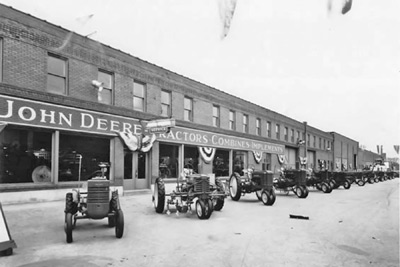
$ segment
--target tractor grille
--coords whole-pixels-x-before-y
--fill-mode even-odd
[[[209,192],[210,190],[210,179],[208,176],[202,175],[201,176],[195,177],[194,178],[194,192],[196,193],[200,193]]]
[[[87,203],[108,203],[109,201],[109,186],[110,182],[107,180],[102,181],[94,180],[89,180],[88,182],[88,186]]]
[[[253,177],[252,180],[257,180],[257,183],[261,185],[262,188],[272,188],[273,184],[273,173],[270,171],[256,171],[253,173]]]

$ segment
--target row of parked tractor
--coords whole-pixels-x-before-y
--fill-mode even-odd
[[[310,186],[327,193],[341,186],[348,190],[353,183],[362,186],[368,183],[374,183],[398,177],[398,172],[378,172],[374,171],[354,172],[334,172],[323,170],[317,172],[301,169],[292,170],[282,169],[277,177],[270,171],[255,170],[251,168],[240,173],[236,172],[231,175],[228,180],[222,181],[212,176],[192,173],[177,178],[175,190],[167,193],[164,179],[160,177],[155,180],[152,200],[156,212],[170,214],[172,209],[176,214],[192,212],[192,205],[194,204],[195,211],[199,219],[209,219],[214,211],[220,211],[224,206],[226,197],[230,196],[233,201],[239,201],[244,194],[255,193],[257,197],[264,205],[271,206],[276,202],[276,191],[282,191],[286,193],[293,192],[300,198],[307,198]],[[124,230],[124,218],[117,190],[111,190],[110,182],[104,174],[109,166],[109,163],[100,163],[101,174],[87,181],[87,189],[79,188],[66,194],[65,213],[65,230],[67,243],[73,242],[72,232],[76,225],[76,221],[80,219],[101,219],[108,218],[108,227],[115,227],[115,234],[117,238],[122,238]]]

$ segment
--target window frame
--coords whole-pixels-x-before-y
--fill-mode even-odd
[[[68,59],[53,53],[48,52],[50,53],[47,53],[47,74],[46,78],[47,78],[46,90],[47,92],[61,95],[68,95]],[[63,76],[55,73],[50,72],[50,65],[49,60],[51,59],[55,59],[63,63],[64,74]],[[63,80],[63,92],[59,92],[54,90],[49,90],[49,77],[51,77]]]
[[[269,121],[267,121],[267,137],[271,138],[271,122]]]
[[[289,137],[288,132],[289,132],[288,127],[284,127],[284,139],[285,141],[289,141]]]
[[[183,116],[185,121],[188,121],[193,122],[193,98],[186,96],[184,97],[184,112]],[[190,109],[187,109],[186,107],[186,103],[185,101],[188,100],[190,105]],[[187,119],[186,116],[186,111],[188,114]]]
[[[229,113],[229,129],[235,131],[236,129],[236,111],[232,110],[230,110]]]
[[[167,90],[161,90],[161,116],[170,117],[172,116],[172,92]],[[163,93],[167,94],[168,95],[168,99],[169,103],[164,103],[163,100]],[[163,111],[163,106],[167,106],[167,114],[164,114]]]
[[[261,120],[260,118],[256,118],[256,135],[261,136]]]
[[[212,125],[215,127],[220,127],[220,106],[216,105],[213,105],[212,110]]]
[[[276,124],[275,127],[276,139],[279,140],[280,140],[280,124]]]
[[[242,122],[243,124],[243,133],[248,133],[249,131],[248,123],[249,121],[249,116],[247,114],[243,114]]]
[[[115,80],[114,77],[114,73],[103,69],[98,69],[98,81],[102,82],[102,79],[100,79],[100,73],[111,76],[110,77],[110,88],[106,86],[106,85],[103,81],[103,91],[106,90],[110,91],[110,103],[104,103],[103,100],[98,102],[101,103],[111,105],[115,104],[114,103],[114,89],[115,85],[114,84]],[[101,93],[103,93],[102,91]]]
[[[146,112],[146,100],[147,88],[147,84],[143,82],[135,80],[133,80],[133,84],[132,93],[133,96],[132,100],[133,100],[132,106],[133,110],[137,111]],[[137,84],[143,86],[143,97],[140,96],[135,94],[135,84]],[[143,102],[142,103],[143,110],[135,108],[135,99],[139,99]]]

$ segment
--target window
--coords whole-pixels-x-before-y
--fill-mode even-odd
[[[267,137],[271,137],[271,122],[267,121]]]
[[[258,117],[256,120],[256,135],[261,135],[261,121]]]
[[[236,115],[235,111],[229,111],[229,129],[232,130],[236,130]]]
[[[276,139],[280,140],[280,125],[278,124],[276,124]]]
[[[99,97],[98,99],[100,103],[111,105],[113,104],[113,75],[110,73],[105,71],[99,70],[98,73],[98,81],[103,83],[103,90],[99,93]]]
[[[326,140],[324,138],[323,142],[324,150],[326,150]]]
[[[194,173],[199,173],[198,169],[199,163],[199,151],[197,147],[187,146],[185,144],[184,151],[184,171],[189,175],[190,175]]]
[[[294,143],[294,141],[295,135],[294,137],[295,133],[293,129],[291,129],[291,142]]]
[[[159,173],[160,177],[170,178],[174,178],[178,177],[179,166],[178,161],[179,163],[179,146],[177,145],[161,144],[159,146]]]
[[[0,82],[4,81],[3,80],[3,40],[4,39],[0,38]]]
[[[239,173],[242,177],[243,173],[244,175],[243,170],[248,167],[248,152],[246,151],[233,151],[233,172],[236,172]]]
[[[220,110],[219,106],[217,106],[213,105],[213,126],[216,127],[220,127]]]
[[[248,115],[243,115],[243,131],[244,133],[248,133]]]
[[[145,98],[146,88],[145,84],[138,82],[134,81],[133,86],[133,110],[141,111],[144,112],[145,110]]]
[[[96,176],[96,171],[99,171],[99,162],[110,162],[109,156],[110,154],[110,140],[106,138],[101,138],[90,136],[83,136],[80,134],[66,134],[60,133],[59,158],[59,181],[79,181],[77,180],[85,181]],[[109,175],[107,171],[106,175],[109,179]],[[80,155],[82,159],[79,159]]]
[[[271,154],[269,153],[264,153],[262,160],[262,170],[271,170]]]
[[[320,137],[319,139],[319,147],[321,150],[322,146],[322,141]]]
[[[48,67],[47,74],[47,91],[52,93],[64,95],[67,93],[66,86],[67,88],[67,63],[66,59],[53,55],[49,54],[48,56],[47,65],[48,63],[47,69]]]
[[[307,134],[307,146],[310,147],[310,134]]]
[[[193,99],[186,97],[184,99],[184,120],[189,121],[193,121]]]
[[[216,149],[216,151],[213,162],[213,168],[212,173],[214,173],[216,177],[223,176],[229,176],[229,150]]]
[[[171,117],[172,113],[171,104],[171,92],[163,90],[161,92],[161,114],[162,116]]]
[[[284,127],[284,140],[287,141],[288,141],[288,127]]]
[[[7,183],[33,183],[52,182],[51,171],[52,132],[36,128],[20,127],[16,127],[9,124],[0,132],[0,139],[1,143],[0,154],[0,184]]]
[[[313,136],[313,147],[316,147],[316,138],[317,137]]]
[[[300,141],[301,137],[300,139],[300,131],[297,131],[297,142]]]

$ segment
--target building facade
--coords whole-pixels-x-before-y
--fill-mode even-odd
[[[342,164],[357,166],[357,142],[340,135],[326,132],[273,111],[198,82],[47,22],[6,6],[0,5],[0,141],[2,145],[0,152],[0,191],[54,188],[69,188],[98,174],[99,162],[110,162],[110,167],[106,175],[114,185],[124,190],[147,189],[159,175],[172,179],[176,178],[184,171],[209,174],[216,177],[228,177],[235,171],[239,172],[248,167],[278,172],[281,167],[292,168],[306,167],[336,169],[334,162],[339,156]],[[145,138],[147,121],[174,118],[177,125],[164,133],[155,133],[156,140],[149,151],[133,151],[120,134],[128,133]]]

